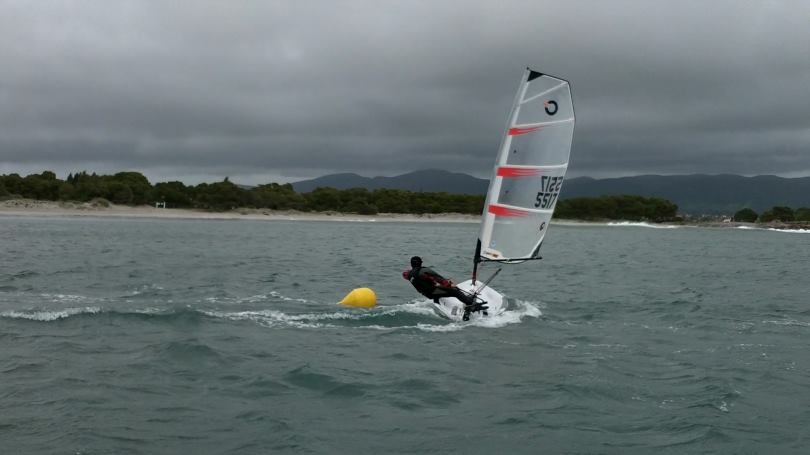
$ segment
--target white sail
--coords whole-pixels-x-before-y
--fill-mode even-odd
[[[552,216],[563,182],[568,164],[575,120],[569,83],[564,80],[527,69],[521,80],[492,175],[485,205],[480,236],[480,250],[477,254],[483,259],[508,262],[530,259],[537,255]]]

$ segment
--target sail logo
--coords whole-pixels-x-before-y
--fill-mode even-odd
[[[544,102],[545,111],[548,115],[552,115],[552,116],[556,114],[558,110],[558,105],[556,101],[552,100]]]
[[[563,176],[556,176],[552,177],[548,176],[541,176],[541,187],[536,196],[536,201],[534,205],[537,208],[544,209],[548,209],[553,207],[559,195],[564,178]]]

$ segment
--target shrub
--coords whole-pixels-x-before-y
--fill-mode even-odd
[[[753,210],[749,208],[745,208],[736,212],[733,217],[733,221],[738,222],[754,222],[758,219],[758,214]]]

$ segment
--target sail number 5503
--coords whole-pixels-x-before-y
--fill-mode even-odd
[[[564,176],[558,176],[552,177],[546,176],[541,176],[541,188],[536,197],[536,201],[534,205],[536,208],[547,209],[554,206],[554,204],[559,194],[563,182]]]

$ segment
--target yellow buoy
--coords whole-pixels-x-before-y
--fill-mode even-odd
[[[343,300],[338,303],[340,304],[360,308],[373,308],[376,304],[376,296],[373,290],[369,288],[356,288],[346,295]]]

